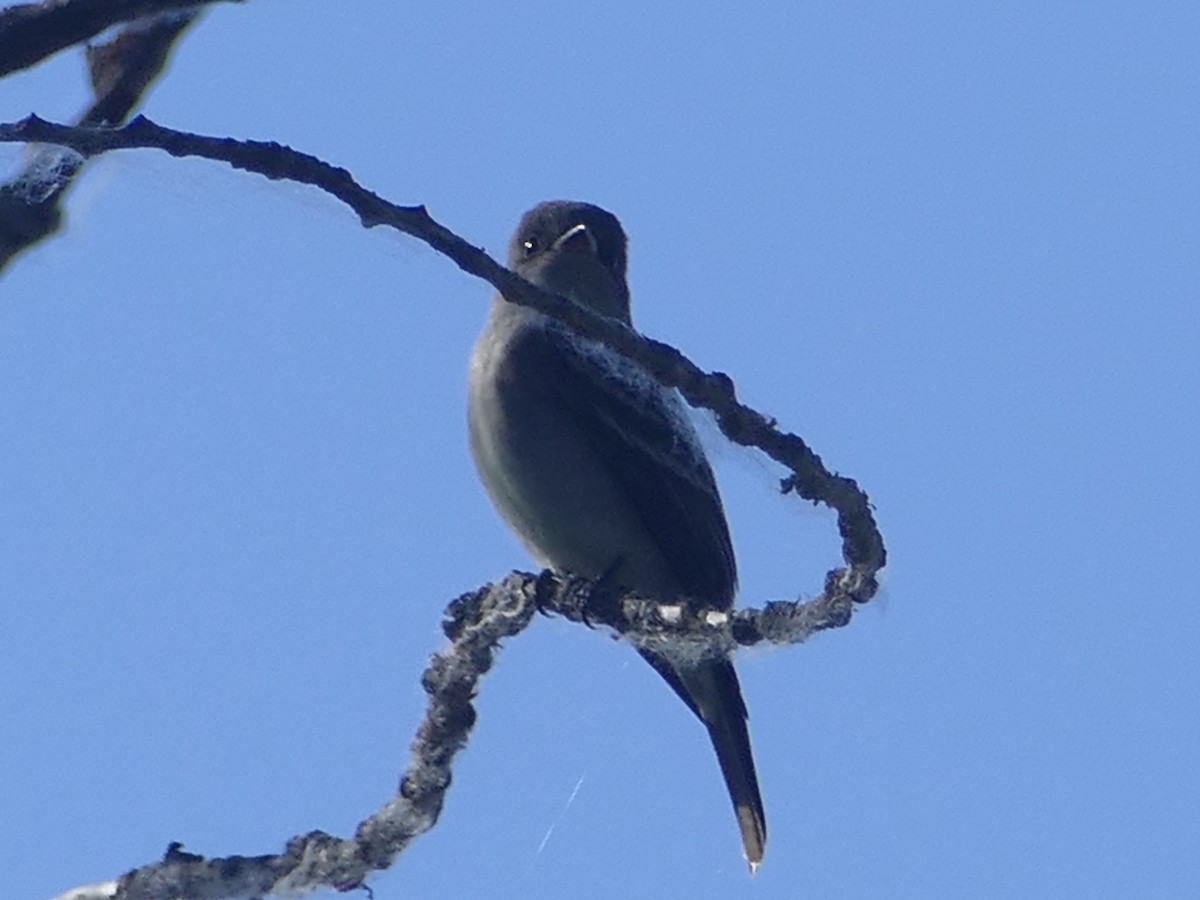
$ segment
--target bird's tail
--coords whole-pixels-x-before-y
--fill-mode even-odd
[[[747,712],[733,665],[729,660],[708,661],[699,667],[675,670],[680,682],[693,701],[693,708],[707,728],[735,811],[745,856],[753,874],[762,862],[766,838],[765,815],[753,758],[747,724]]]

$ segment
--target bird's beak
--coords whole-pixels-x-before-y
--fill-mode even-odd
[[[585,224],[580,223],[570,229],[557,239],[553,245],[555,250],[579,251],[586,252],[593,256],[598,256],[598,247],[595,237]]]

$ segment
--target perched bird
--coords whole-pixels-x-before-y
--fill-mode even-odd
[[[561,573],[599,579],[642,596],[695,609],[730,610],[736,588],[736,564],[724,512],[712,471],[676,392],[666,390],[640,367],[532,309],[511,303],[498,293],[469,363],[468,417],[470,448],[489,498],[539,565]],[[626,270],[626,235],[615,215],[583,202],[551,201],[526,212],[509,245],[508,267],[542,288],[631,327]],[[753,873],[762,859],[767,831],[747,727],[747,712],[730,659],[690,656],[657,649],[639,651],[707,728],[734,807],[746,857]]]

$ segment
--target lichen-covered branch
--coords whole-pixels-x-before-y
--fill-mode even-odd
[[[278,854],[208,858],[186,851],[180,843],[170,844],[162,859],[126,873],[116,881],[76,889],[55,900],[169,900],[176,897],[234,900],[303,893],[325,887],[345,890],[362,885],[373,872],[388,868],[413,839],[436,825],[451,778],[451,763],[465,745],[477,717],[473,703],[480,679],[489,671],[502,641],[521,632],[538,612],[557,614],[591,625],[604,624],[643,644],[668,640],[676,650],[686,642],[713,652],[724,652],[736,643],[793,643],[819,630],[848,622],[849,608],[828,603],[826,597],[807,603],[772,603],[763,610],[745,610],[732,614],[689,614],[685,607],[669,607],[633,597],[602,597],[603,585],[544,572],[539,575],[514,572],[503,581],[460,596],[448,606],[443,628],[450,645],[433,656],[421,679],[428,698],[427,710],[410,747],[410,762],[393,797],[357,827],[353,838],[343,839],[318,831],[292,837]]]

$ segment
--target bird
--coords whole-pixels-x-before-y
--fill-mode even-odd
[[[603,580],[621,590],[691,610],[730,610],[737,588],[737,571],[730,533],[713,472],[677,392],[666,388],[638,365],[531,308],[513,303],[497,292],[469,361],[467,418],[470,451],[488,497],[537,564],[556,573]],[[540,287],[632,329],[625,232],[616,215],[588,202],[560,200],[543,202],[524,214],[508,245],[508,268]],[[707,729],[735,812],[744,854],[753,875],[763,860],[766,837],[765,815],[748,730],[748,712],[729,656],[686,654],[658,644],[637,650]]]

